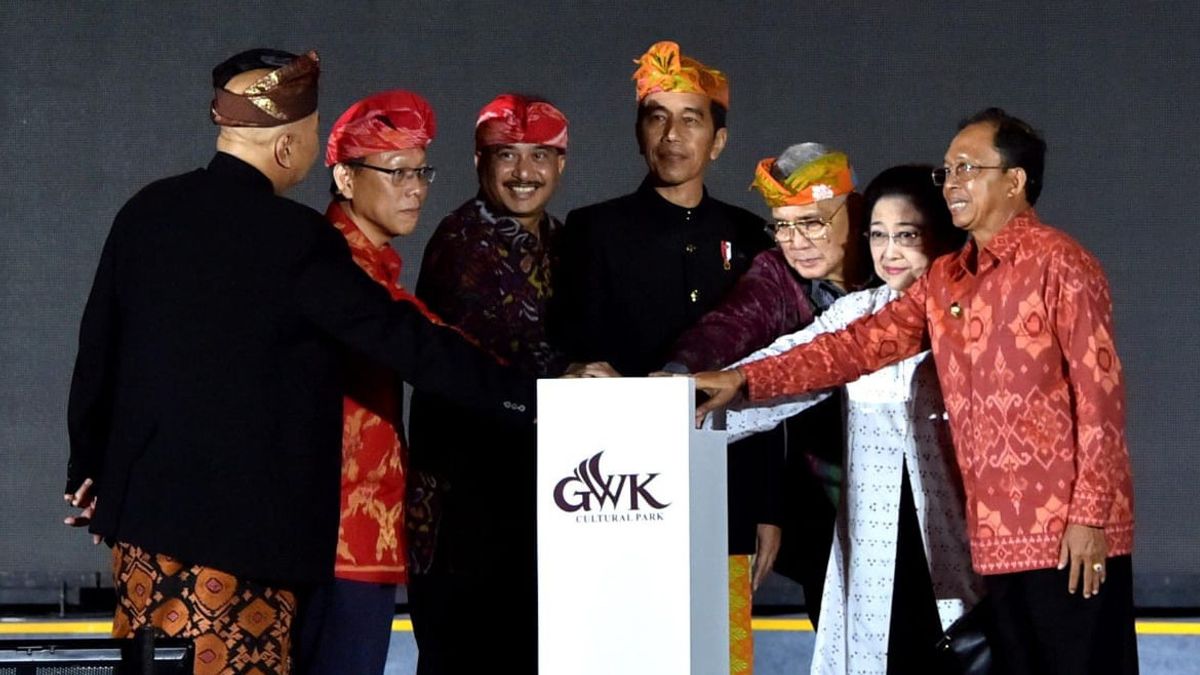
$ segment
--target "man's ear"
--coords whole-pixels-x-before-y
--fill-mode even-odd
[[[295,162],[295,144],[297,139],[296,135],[290,132],[281,133],[276,139],[273,145],[274,157],[276,163],[280,166],[286,169],[290,169],[294,168]]]
[[[1026,194],[1027,183],[1028,177],[1026,171],[1020,167],[1011,167],[1006,172],[1006,176],[1009,186],[1009,196],[1015,196],[1019,195],[1027,199]]]
[[[341,196],[347,199],[353,199],[353,173],[347,165],[343,163],[338,163],[333,168],[333,179]]]
[[[727,142],[728,136],[728,131],[727,127],[723,127],[715,132],[712,149],[710,152],[710,160],[715,161],[722,152]]]

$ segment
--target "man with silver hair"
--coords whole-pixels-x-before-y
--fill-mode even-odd
[[[846,154],[819,142],[791,145],[777,158],[762,159],[756,168],[754,184],[771,210],[772,222],[767,226],[778,246],[758,254],[750,268],[717,306],[677,339],[666,369],[678,373],[717,370],[772,342],[777,336],[804,328],[841,296],[873,284],[868,242],[859,234],[861,198],[855,190],[854,173]],[[776,440],[747,439],[786,448],[786,465],[780,469],[786,488],[778,499],[777,517],[782,527],[782,543],[774,569],[803,584],[807,610],[815,624],[819,613],[842,474],[843,422],[840,390],[829,399],[802,412],[766,435]],[[758,557],[754,571],[756,584],[771,566],[771,560]]]

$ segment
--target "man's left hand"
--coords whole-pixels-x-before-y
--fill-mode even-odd
[[[1062,540],[1060,558],[1058,569],[1064,569],[1069,565],[1068,593],[1075,593],[1082,577],[1082,593],[1084,598],[1088,598],[1098,593],[1106,575],[1107,544],[1103,528],[1068,523]]]
[[[88,477],[74,493],[67,493],[63,495],[64,501],[73,506],[81,509],[79,515],[64,517],[63,523],[72,527],[85,527],[90,524],[97,504],[97,499],[93,490],[94,481]],[[92,534],[93,544],[98,544],[101,539],[100,535]]]
[[[782,530],[779,526],[770,524],[760,523],[757,527],[757,541],[756,552],[752,576],[752,592],[756,592],[762,581],[773,567],[781,545]]]

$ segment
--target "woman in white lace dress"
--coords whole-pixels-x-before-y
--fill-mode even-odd
[[[936,673],[937,657],[934,646],[942,630],[979,600],[981,584],[971,569],[960,483],[935,370],[928,351],[846,385],[846,482],[825,583],[811,673],[828,674]],[[784,336],[735,365],[783,352],[876,311],[906,290],[937,256],[962,245],[963,236],[951,225],[944,201],[930,179],[930,167],[902,166],[883,171],[864,192],[874,266],[887,285],[843,296],[804,330]],[[824,397],[815,394],[727,412],[726,424],[731,440],[771,428]]]

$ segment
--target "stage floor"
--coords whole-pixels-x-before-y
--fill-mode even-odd
[[[1200,618],[1138,620],[1139,659],[1142,675],[1200,675]],[[801,615],[793,617],[755,618],[754,623],[755,655],[755,675],[794,675],[807,672],[815,637],[808,619]],[[106,618],[55,620],[33,617],[0,617],[0,638],[88,636],[102,636],[108,633],[110,624]],[[415,671],[416,647],[407,615],[398,615],[393,623],[393,633],[386,675],[409,675]],[[482,614],[478,619],[479,630],[487,630],[491,623],[503,620],[503,616]]]

